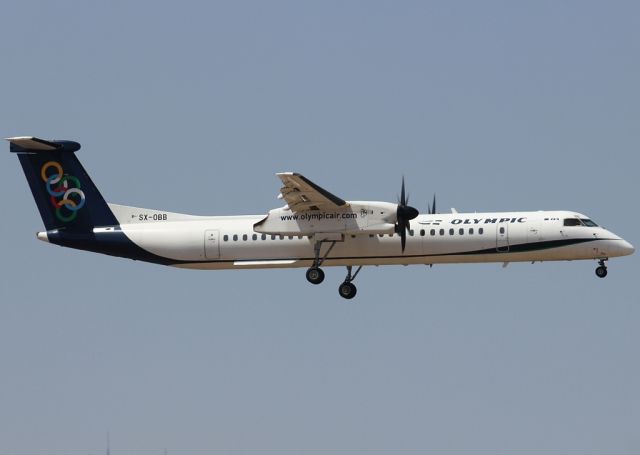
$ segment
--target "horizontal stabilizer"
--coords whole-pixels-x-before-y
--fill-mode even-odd
[[[5,138],[11,143],[10,151],[15,153],[18,152],[32,152],[45,151],[62,150],[72,152],[74,152],[80,149],[80,144],[72,141],[51,141],[29,136],[22,136],[18,137]]]

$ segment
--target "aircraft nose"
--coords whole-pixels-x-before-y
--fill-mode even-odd
[[[630,255],[634,253],[636,251],[635,250],[634,246],[627,241],[623,239],[622,243],[622,247],[623,255]]]

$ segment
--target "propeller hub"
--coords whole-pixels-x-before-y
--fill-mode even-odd
[[[407,221],[415,219],[419,215],[419,211],[415,208],[410,206],[405,206],[399,205],[397,209],[397,217],[398,221]]]

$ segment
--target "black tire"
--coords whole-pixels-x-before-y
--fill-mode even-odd
[[[347,282],[343,282],[339,287],[339,292],[340,296],[346,299],[350,299],[354,298],[357,292],[357,288],[356,287],[353,283]]]
[[[322,283],[325,277],[323,270],[317,267],[310,267],[306,272],[306,279],[311,283],[315,285]]]
[[[596,275],[600,278],[604,278],[606,277],[608,272],[606,267],[604,266],[598,266],[595,271]]]

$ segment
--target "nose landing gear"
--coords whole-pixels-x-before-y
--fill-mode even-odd
[[[608,272],[605,263],[606,259],[602,259],[598,261],[599,266],[597,267],[595,271],[596,275],[600,278],[604,278],[606,277]]]

